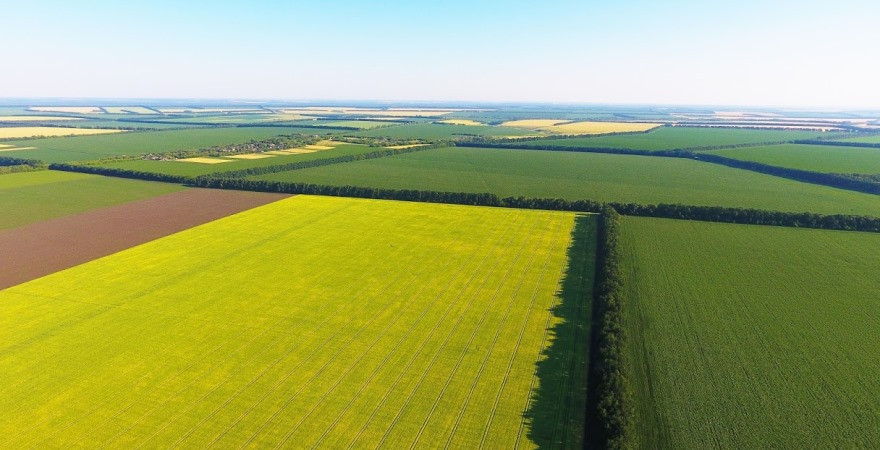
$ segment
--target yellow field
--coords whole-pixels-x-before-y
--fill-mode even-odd
[[[13,147],[13,145],[7,144],[0,144],[0,149],[4,148]]]
[[[101,113],[102,111],[99,107],[91,106],[82,107],[60,106],[49,106],[45,107],[32,107],[27,109],[34,111],[47,112],[79,113],[84,114],[97,113]]]
[[[650,123],[607,122],[583,121],[550,126],[542,129],[552,133],[565,134],[599,134],[612,133],[635,132],[644,132],[660,126],[662,124]]]
[[[79,120],[84,120],[78,117],[54,116],[40,116],[34,115],[30,116],[26,115],[20,115],[18,116],[0,116],[0,122],[23,122],[46,121],[56,121]]]
[[[429,145],[427,144],[410,144],[408,145],[399,145],[386,147],[386,148],[391,149],[404,149],[422,146]]]
[[[463,119],[448,119],[439,121],[439,123],[443,123],[447,124],[458,125],[479,126],[484,125],[483,123],[471,120]]]
[[[274,155],[269,155],[261,153],[253,153],[249,154],[241,154],[237,155],[223,156],[226,158],[240,159],[249,160],[262,159],[274,157]]]
[[[205,164],[215,164],[232,162],[234,161],[224,159],[203,157],[195,157],[191,158],[186,158],[177,160],[177,161],[186,162],[198,163]]]
[[[521,120],[506,121],[500,125],[504,126],[533,129],[549,127],[570,121],[565,120],[551,119],[525,119]]]
[[[55,127],[10,127],[8,128],[0,128],[0,138],[26,138],[40,136],[59,136],[82,135],[90,135],[116,133],[123,131],[121,130],[94,129]]]
[[[579,121],[575,122],[555,119],[526,119],[503,122],[501,126],[524,128],[556,134],[598,134],[632,132],[640,132],[647,131],[660,126],[662,124],[646,123],[612,122],[588,121]]]
[[[120,107],[103,107],[108,113],[117,114],[157,114],[157,112],[148,108],[137,106],[124,106]]]
[[[309,149],[320,150],[329,150],[334,148],[333,146],[319,145],[307,145],[303,148]]]

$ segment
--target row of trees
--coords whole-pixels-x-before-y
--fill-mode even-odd
[[[856,147],[880,148],[880,143],[855,142],[837,141],[814,139],[808,140],[801,140],[795,141],[795,143],[802,144],[814,145],[833,146]]]
[[[624,319],[624,296],[619,242],[620,238],[620,216],[614,208],[605,205],[599,215],[598,238],[593,330],[593,357],[591,363],[591,379],[595,380],[595,400],[589,403],[596,409],[587,413],[596,415],[599,435],[599,443],[602,448],[620,449],[632,447],[632,427],[634,412],[630,379],[624,353],[627,337]]]
[[[880,218],[865,216],[839,215],[826,215],[810,213],[795,213],[742,208],[697,206],[674,204],[647,205],[632,203],[602,203],[590,200],[571,200],[556,198],[499,197],[495,194],[406,190],[348,186],[331,186],[314,184],[213,177],[200,177],[192,180],[192,184],[199,187],[335,196],[442,203],[582,212],[601,212],[604,206],[610,206],[621,214],[627,215],[731,223],[857,231],[880,232]]]
[[[873,194],[880,194],[880,184],[869,179],[861,179],[842,174],[826,173],[774,166],[757,162],[740,160],[712,154],[693,154],[694,159],[724,165],[730,167],[747,170],[805,182]]]
[[[191,177],[150,172],[146,172],[122,169],[89,165],[62,163],[54,163],[49,165],[49,169],[63,171],[84,173],[142,180],[184,184],[191,181]]]
[[[45,170],[48,166],[41,161],[33,159],[26,159],[11,157],[0,157],[0,174],[4,174]]]

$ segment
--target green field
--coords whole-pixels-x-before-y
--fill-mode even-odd
[[[482,445],[499,448],[549,446],[551,440],[579,449],[583,425],[586,328],[595,242],[593,217],[552,212],[336,198],[297,196],[194,228],[0,292],[4,312],[0,318],[0,432],[7,447],[260,447],[358,446],[475,448]],[[572,251],[578,258],[567,264],[566,253],[578,228]]]
[[[719,150],[710,152],[718,155],[737,159],[762,163],[775,166],[819,172],[836,173],[880,174],[880,149],[852,147],[788,144],[780,145]]]
[[[876,351],[880,336],[880,277],[870,275],[880,264],[880,234],[736,225],[643,218],[623,218],[622,240],[628,310],[627,325],[637,414],[634,430],[643,448],[877,448],[880,444],[880,352]]]
[[[167,161],[145,160],[136,160],[101,164],[100,167],[106,167],[145,172],[184,176],[197,176],[256,167],[260,167],[285,164],[297,162],[332,158],[341,156],[362,154],[376,151],[381,149],[362,145],[341,145],[331,150],[295,155],[274,155],[268,158],[251,160],[233,159],[229,162],[218,164],[204,164],[171,160]]]
[[[0,211],[5,211],[0,216],[0,230],[24,225],[62,216],[178,191],[185,188],[177,185],[96,176],[84,174],[52,171],[38,171],[0,175]]]
[[[818,132],[804,131],[759,130],[752,129],[680,127],[662,127],[650,132],[624,135],[570,138],[556,139],[546,139],[516,142],[520,146],[600,147],[605,148],[625,148],[650,151],[692,148],[711,146],[764,143],[769,142],[780,142],[801,139],[811,139],[822,134]]]
[[[457,125],[426,123],[416,123],[379,128],[352,133],[358,136],[399,138],[408,139],[426,139],[431,140],[456,139],[465,137],[484,136],[516,136],[535,135],[534,131],[508,127],[486,126]]]
[[[249,127],[247,128],[203,128],[147,132],[131,132],[108,135],[24,140],[5,142],[21,147],[37,147],[32,150],[8,152],[7,156],[38,159],[48,162],[61,162],[95,160],[109,157],[125,155],[135,155],[197,149],[241,143],[268,138],[280,135],[301,133],[316,134],[313,129],[278,127]]]
[[[875,135],[873,136],[857,137],[855,138],[843,139],[840,141],[847,142],[854,142],[863,143],[876,144],[880,144],[880,135]]]
[[[493,193],[503,197],[511,196],[544,197],[651,204],[678,203],[693,205],[741,207],[797,212],[840,213],[880,216],[880,201],[873,195],[820,186],[688,159],[588,153],[470,148],[459,147],[431,150],[377,159],[360,161],[260,176],[255,179],[337,185],[460,192]]]

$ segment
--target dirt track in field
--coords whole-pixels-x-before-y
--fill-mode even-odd
[[[223,217],[285,198],[290,195],[226,190],[189,189],[183,191],[36,223],[12,229],[0,231],[0,290],[37,278]]]

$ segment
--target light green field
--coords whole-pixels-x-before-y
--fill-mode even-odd
[[[488,149],[459,147],[429,150],[408,154],[259,176],[254,179],[333,185],[459,192],[493,193],[503,197],[511,196],[542,197],[648,204],[677,203],[690,205],[740,207],[796,212],[837,213],[880,216],[880,203],[878,196],[805,183],[688,159],[606,154],[526,150]]]
[[[377,148],[364,145],[347,144],[338,146],[334,149],[295,155],[273,155],[269,158],[250,160],[226,158],[232,161],[220,164],[203,164],[172,160],[167,161],[145,160],[136,160],[101,164],[100,167],[106,167],[145,172],[194,177],[207,174],[251,168],[285,164],[297,162],[332,158],[341,156],[362,154],[377,151]]]
[[[97,176],[84,174],[52,171],[39,171],[0,175],[0,212],[0,230],[24,225],[62,216],[147,198],[185,189],[178,185]]]
[[[628,217],[623,220],[621,241],[628,309],[627,323],[637,414],[634,430],[644,448],[877,448],[880,444],[880,352],[876,351],[880,336],[880,277],[875,276],[880,263],[880,238],[879,234],[738,225]]]
[[[387,447],[502,448],[548,446],[551,439],[579,449],[584,408],[585,338],[595,241],[593,217],[563,213],[322,197],[298,196],[222,219],[0,292],[0,432],[7,447],[221,447]],[[566,254],[575,226],[582,242],[574,244],[579,259],[567,265]]]
[[[22,147],[36,147],[32,150],[10,152],[9,156],[37,159],[48,162],[63,162],[96,160],[109,157],[125,155],[137,155],[185,150],[195,150],[209,147],[243,143],[253,140],[259,140],[281,135],[302,133],[304,129],[281,127],[251,127],[245,128],[210,128],[141,132],[130,132],[111,135],[68,138],[57,138],[11,141],[7,143]],[[132,122],[124,122],[129,126],[134,126]],[[308,134],[315,134],[313,130],[307,130]]]
[[[880,144],[880,135],[875,135],[873,136],[859,137],[855,138],[843,139],[840,141],[847,142],[854,142],[863,143],[876,144]]]
[[[822,132],[805,131],[761,130],[726,128],[728,129],[689,127],[662,127],[650,132],[615,136],[584,137],[557,139],[546,139],[516,142],[516,145],[528,147],[538,146],[571,147],[625,148],[641,150],[660,150],[687,149],[725,145],[751,144],[788,141],[800,139],[809,139],[821,136]]]
[[[880,149],[836,146],[786,144],[781,145],[719,150],[710,152],[718,155],[742,160],[751,161],[782,167],[819,172],[836,173],[880,174]]]

